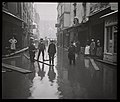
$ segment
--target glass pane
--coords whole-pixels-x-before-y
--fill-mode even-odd
[[[109,36],[109,32],[108,34],[109,30],[107,26],[106,29],[106,49],[108,53],[108,46]]]
[[[110,26],[106,28],[107,34],[106,38],[107,36],[107,44],[106,49],[107,47],[107,52],[112,53],[112,44],[113,46],[112,42],[113,44],[112,33],[112,26]]]
[[[114,53],[117,53],[117,32],[115,32],[114,35]]]
[[[112,40],[112,25],[110,28],[110,33],[109,31],[110,36],[110,40]]]

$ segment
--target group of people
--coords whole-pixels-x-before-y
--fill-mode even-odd
[[[44,38],[41,38],[39,44],[38,43],[38,48],[36,48],[35,49],[34,39],[31,39],[30,42],[29,50],[30,58],[31,62],[35,62],[34,61],[35,54],[37,50],[38,49],[38,54],[37,59],[38,61],[41,53],[42,51],[42,57],[43,61],[45,61],[44,56],[45,51],[46,49],[46,45],[44,40],[42,39]],[[53,40],[51,40],[49,45],[48,48],[49,62],[49,63],[53,65],[54,63],[54,58],[56,51],[56,45],[55,45]]]
[[[86,56],[90,55],[92,57],[97,57],[101,58],[102,56],[102,49],[101,45],[100,40],[96,40],[98,41],[96,43],[94,39],[92,39],[90,45],[88,41],[87,42],[85,49],[85,54]]]
[[[74,66],[75,64],[76,55],[79,55],[80,51],[82,53],[83,52],[85,56],[97,57],[102,58],[102,49],[101,45],[100,40],[97,40],[96,44],[94,38],[93,40],[92,38],[91,43],[87,40],[86,47],[85,45],[85,49],[86,50],[82,51],[83,50],[81,46],[80,47],[80,42],[79,41],[75,42],[71,42],[71,43],[68,49],[68,56],[70,66],[71,65],[73,61]]]

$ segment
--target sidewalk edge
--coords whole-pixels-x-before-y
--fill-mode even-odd
[[[94,60],[107,64],[115,66],[117,66],[117,64],[110,62],[98,59],[94,59]]]

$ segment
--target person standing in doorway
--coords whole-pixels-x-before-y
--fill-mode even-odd
[[[75,46],[72,41],[71,44],[69,48],[68,49],[68,57],[70,65],[72,64],[72,60],[74,65],[75,65],[75,51],[76,53],[75,48]]]
[[[44,62],[44,57],[45,45],[42,38],[41,38],[39,43],[38,46],[39,51],[38,54],[37,60],[39,60],[39,57],[42,51],[42,57]]]
[[[50,44],[48,48],[49,61],[50,65],[52,60],[52,65],[54,65],[54,56],[56,52],[56,44],[55,46],[53,39],[52,41],[51,39]]]
[[[15,52],[16,48],[16,45],[17,41],[14,37],[14,36],[8,41],[12,44],[11,45],[10,47],[12,52]]]

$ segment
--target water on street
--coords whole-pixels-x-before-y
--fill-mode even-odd
[[[21,54],[15,56],[18,56],[16,57],[10,58],[2,60],[2,62],[8,64],[16,66],[25,69],[33,71],[31,72],[33,73],[25,74],[21,73],[11,70],[3,68],[2,69],[2,98],[5,99],[13,99],[17,98],[26,99],[116,99],[117,95],[117,70],[115,66],[113,66],[101,63],[89,58],[87,58],[80,54],[76,59],[76,65],[69,65],[69,63],[67,55],[67,50],[64,49],[60,47],[58,47],[53,67],[36,61],[33,63],[29,62],[31,61],[25,57],[24,54],[28,56],[29,56],[28,52],[25,52]],[[45,57],[45,59],[48,60],[48,55],[46,52]],[[40,60],[42,61],[42,53],[40,56]],[[49,63],[49,61],[45,61],[45,63]],[[37,54],[36,52],[36,56],[37,58]]]

